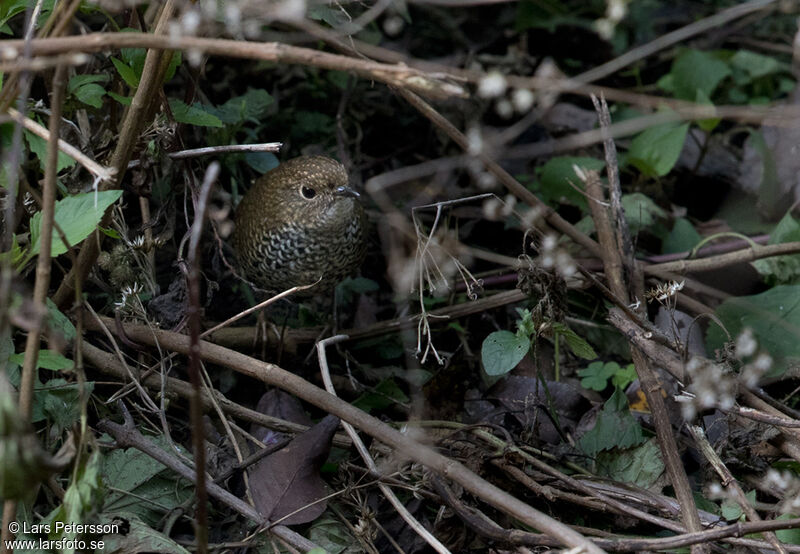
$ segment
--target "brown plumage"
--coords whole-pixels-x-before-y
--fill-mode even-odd
[[[355,193],[348,185],[348,176],[343,166],[333,159],[322,156],[303,156],[284,162],[258,179],[241,201],[237,210],[232,242],[237,254],[239,266],[247,278],[260,288],[275,292],[302,285],[310,285],[322,279],[309,293],[328,291],[362,264],[366,249],[366,214]]]

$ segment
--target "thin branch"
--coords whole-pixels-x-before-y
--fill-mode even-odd
[[[205,443],[202,416],[202,385],[200,373],[200,365],[201,359],[200,342],[202,312],[201,295],[200,243],[208,206],[208,201],[212,187],[218,177],[220,166],[216,161],[208,165],[196,203],[194,219],[190,232],[190,238],[187,257],[187,281],[188,297],[187,312],[190,343],[188,371],[193,390],[190,405],[190,415],[195,471],[195,482],[196,504],[195,508],[196,546],[198,553],[205,554],[208,549],[208,522],[206,506],[207,496],[205,473]]]
[[[134,153],[136,143],[139,139],[143,128],[151,119],[155,98],[159,97],[157,91],[161,88],[167,65],[161,60],[170,53],[157,49],[147,51],[140,81],[126,114],[117,143],[111,158],[111,166],[115,172],[113,181],[99,183],[99,190],[106,190],[120,187],[129,161]],[[63,306],[74,297],[75,282],[84,282],[90,270],[95,265],[103,235],[97,234],[95,240],[85,240],[78,256],[78,263],[74,265],[52,297],[53,302],[58,306]],[[141,35],[150,36],[166,33],[168,24],[174,11],[174,0],[168,0],[161,6],[156,26],[154,31],[155,35]],[[109,209],[101,222],[101,226],[108,226],[111,210]],[[83,36],[47,39],[41,40],[60,40],[83,39]]]
[[[242,406],[228,399],[218,391],[214,390],[209,392],[203,391],[203,406],[205,411],[214,412],[214,402],[218,403],[221,409],[227,414],[245,421],[285,433],[296,434],[306,431],[309,427],[267,415]],[[124,367],[114,355],[88,343],[84,345],[86,357],[96,369],[121,381],[131,380]],[[167,376],[162,384],[159,374],[140,378],[140,383],[152,390],[176,396],[190,402],[193,392],[191,384],[183,380]],[[352,444],[349,438],[343,434],[339,434],[334,437],[334,445],[343,448],[350,448]],[[100,331],[98,320],[89,320],[87,326],[91,330]]]
[[[722,485],[729,489],[733,494],[734,499],[749,521],[754,522],[762,521],[756,510],[750,503],[741,487],[707,439],[702,427],[691,425],[687,425],[688,430],[694,439],[700,451],[705,457],[717,473],[722,480]],[[774,532],[765,533],[767,540],[775,549],[780,554],[786,554],[787,551],[778,539]]]
[[[388,64],[272,42],[254,42],[186,36],[182,37],[140,33],[93,33],[80,36],[31,40],[34,55],[53,55],[68,52],[96,52],[116,48],[142,48],[168,50],[181,50],[214,55],[301,65],[351,72],[365,79],[378,81],[432,98],[465,97],[468,92],[459,84],[466,81],[477,84],[486,76],[484,72],[436,65],[419,60],[409,60],[405,63]],[[512,87],[578,94],[604,96],[609,100],[634,104],[650,108],[669,107],[682,119],[707,119],[711,118],[734,119],[746,122],[761,122],[769,119],[770,124],[791,125],[787,118],[800,118],[800,109],[792,106],[715,106],[622,91],[613,88],[585,85],[574,79],[506,75],[507,84]],[[6,40],[3,44],[8,48],[19,49],[24,45],[22,40]],[[416,70],[415,65],[430,67],[430,71]]]
[[[661,394],[662,388],[652,367],[642,351],[634,347],[631,352],[636,371],[641,383],[641,389],[645,396],[651,411],[658,444],[671,482],[681,506],[681,516],[685,526],[691,532],[700,532],[702,528],[686,471],[681,461],[668,412]],[[643,288],[643,282],[636,283],[632,274],[630,282],[626,283],[622,271],[622,259],[623,255],[608,213],[605,207],[597,203],[589,203],[590,208],[600,244],[606,276],[612,293],[625,302],[629,302],[629,288],[635,290]],[[586,171],[584,177],[587,192],[593,197],[605,198],[599,177],[595,171]],[[706,548],[695,544],[692,548],[693,553],[706,552]],[[619,309],[613,307],[612,312]]]
[[[183,159],[208,155],[244,152],[279,152],[284,143],[279,142],[272,142],[268,143],[228,145],[206,147],[184,150],[166,154],[172,159]]]
[[[549,534],[571,547],[581,547],[589,554],[597,554],[603,551],[578,533],[486,481],[458,462],[444,456],[404,434],[390,427],[381,421],[274,364],[258,361],[250,357],[202,340],[200,346],[203,359],[208,362],[223,366],[282,389],[350,423],[401,453],[460,485],[493,506],[524,523]],[[141,343],[153,344],[157,341],[162,347],[187,354],[191,345],[187,336],[159,330],[154,335],[150,329],[140,325],[126,325],[125,329],[129,337]]]
[[[75,52],[62,55],[50,56],[46,56],[30,59],[20,58],[11,62],[0,62],[0,72],[4,73],[11,74],[27,71],[33,72],[49,70],[61,65],[70,66],[82,65],[87,63],[92,59],[89,55],[79,52]]]
[[[400,501],[389,486],[379,480],[378,487],[409,527],[428,543],[435,551],[442,554],[451,552],[417,520]],[[317,342],[318,361],[323,382],[326,390],[332,395],[336,395],[335,389],[331,379],[327,361],[326,349],[328,345],[333,345],[347,338],[346,335],[338,335]],[[378,476],[380,472],[371,455],[353,426],[343,420],[342,425],[371,474]]]
[[[194,470],[184,465],[181,461],[147,439],[137,430],[130,415],[122,403],[125,424],[123,426],[105,419],[97,424],[97,428],[102,431],[107,432],[114,437],[118,447],[125,448],[135,448],[146,454],[187,480],[193,482]],[[211,496],[261,526],[266,523],[262,515],[253,507],[220,486],[213,483],[208,483],[208,491]],[[283,525],[276,525],[269,528],[269,532],[274,534],[294,546],[308,551],[318,546]]]
[[[102,183],[107,182],[111,182],[115,174],[115,169],[111,167],[107,167],[100,164],[91,159],[78,149],[59,137],[57,145],[57,149],[74,159]],[[50,140],[50,132],[37,122],[27,117],[23,117],[16,109],[9,108],[8,112],[12,117],[29,131],[39,137],[45,140]]]
[[[720,27],[729,22],[759,10],[764,10],[777,2],[777,0],[752,0],[742,4],[735,5],[709,17],[702,19],[663,35],[652,41],[636,48],[610,61],[585,72],[573,78],[577,81],[587,83],[604,78],[637,61],[675,44],[679,44],[694,36],[713,28]]]
[[[699,272],[722,268],[737,264],[775,256],[788,255],[800,253],[800,241],[762,246],[758,245],[727,253],[700,259],[688,260],[681,260],[650,265],[649,270],[676,272],[681,274],[686,273]]]
[[[49,125],[50,139],[47,144],[47,151],[43,189],[39,239],[40,243],[35,274],[35,281],[32,299],[34,310],[34,322],[27,334],[19,388],[19,411],[24,421],[30,421],[32,412],[34,387],[37,380],[37,364],[45,315],[47,311],[46,303],[51,277],[51,254],[56,193],[57,188],[58,150],[56,143],[59,131],[66,84],[66,66],[58,66],[55,71],[52,84],[53,93]],[[16,500],[8,499],[4,505],[3,514],[15,513]],[[3,535],[8,534],[8,519],[3,526]],[[13,199],[8,200],[13,203]]]

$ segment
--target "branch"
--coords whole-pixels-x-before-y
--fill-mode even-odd
[[[202,340],[199,344],[204,361],[228,368],[286,391],[353,425],[396,450],[399,456],[415,460],[441,475],[458,483],[466,489],[501,511],[557,539],[568,547],[581,547],[585,553],[596,554],[604,551],[568,527],[484,480],[460,463],[444,456],[368,414],[315,386],[296,375],[273,364],[259,361],[247,356]],[[189,337],[172,332],[154,331],[146,326],[134,325],[125,325],[125,331],[130,339],[145,344],[158,345],[162,348],[188,354],[190,347]]]

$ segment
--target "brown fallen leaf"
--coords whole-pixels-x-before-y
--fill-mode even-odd
[[[248,472],[250,490],[255,506],[264,517],[271,521],[281,520],[283,525],[295,525],[313,521],[325,511],[327,502],[319,500],[327,495],[325,484],[319,474],[319,469],[326,459],[330,450],[332,438],[339,424],[339,418],[329,415],[305,432],[297,436],[284,448],[268,456],[253,466]]]

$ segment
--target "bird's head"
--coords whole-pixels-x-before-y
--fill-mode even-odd
[[[275,216],[292,218],[302,224],[309,221],[304,218],[328,217],[340,201],[346,200],[350,203],[352,199],[359,196],[349,185],[348,175],[343,165],[331,158],[320,156],[302,156],[283,163],[260,178],[255,187],[262,188],[264,200],[275,207]]]

